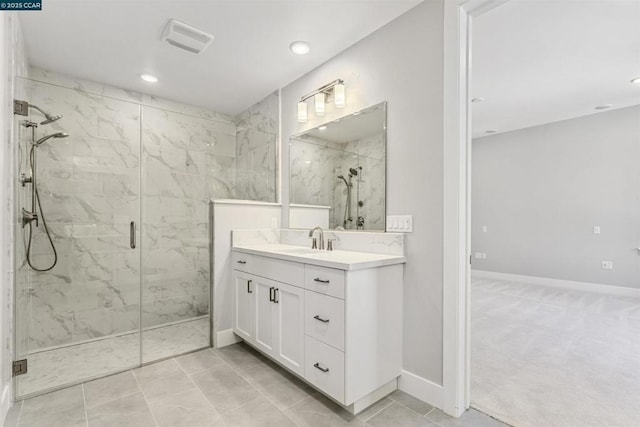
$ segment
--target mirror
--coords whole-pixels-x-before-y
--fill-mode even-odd
[[[322,125],[290,138],[290,206],[291,228],[308,226],[302,222],[296,221],[295,211],[300,209],[315,210],[315,218],[319,216],[325,220],[320,222],[332,229],[379,231],[385,231],[386,207],[386,101],[374,106]]]

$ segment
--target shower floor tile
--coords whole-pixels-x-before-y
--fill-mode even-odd
[[[26,396],[122,371],[138,366],[140,355],[140,338],[138,333],[124,335],[41,352],[28,355],[28,374],[17,378],[17,397]],[[209,318],[202,318],[191,321],[151,329],[143,332],[143,363],[151,362],[209,346]]]

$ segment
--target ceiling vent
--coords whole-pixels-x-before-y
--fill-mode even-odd
[[[214,38],[213,36],[185,23],[172,19],[164,27],[162,34],[162,40],[174,46],[187,51],[198,54],[204,51],[212,42]]]

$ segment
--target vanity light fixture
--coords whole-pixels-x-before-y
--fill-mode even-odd
[[[630,82],[634,84],[640,84],[640,76],[633,78]]]
[[[158,78],[155,76],[148,74],[141,74],[140,77],[142,80],[148,83],[156,83],[158,82]]]
[[[289,48],[294,54],[301,55],[309,54],[310,48],[309,44],[305,41],[295,41],[290,44]]]
[[[346,103],[344,81],[341,79],[337,79],[301,97],[297,107],[298,117],[298,122],[303,123],[308,120],[307,109],[307,100],[313,97],[314,108],[316,116],[323,116],[326,111],[326,103],[333,101],[335,106],[338,108],[344,107]],[[330,99],[332,95],[334,99]]]

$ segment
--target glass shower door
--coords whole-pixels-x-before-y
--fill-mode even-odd
[[[34,171],[40,203],[38,226],[21,225],[22,208],[31,211],[32,183],[16,187],[19,200],[16,216],[16,284],[15,345],[17,359],[27,359],[29,372],[16,378],[16,397],[20,398],[139,366],[140,362],[140,262],[139,234],[140,212],[140,108],[138,104],[44,83],[23,79],[24,100],[62,118],[48,124],[40,124],[34,129],[36,139],[58,132],[69,133],[67,138],[53,138],[34,149],[37,160]],[[31,175],[31,130],[20,125],[18,172]],[[41,271],[52,265],[55,259],[53,250],[44,229],[45,220],[57,255],[57,261],[51,270]],[[28,120],[39,123],[45,118],[32,108]],[[31,227],[31,243],[29,247],[29,227]],[[14,120],[25,120],[21,115]]]

